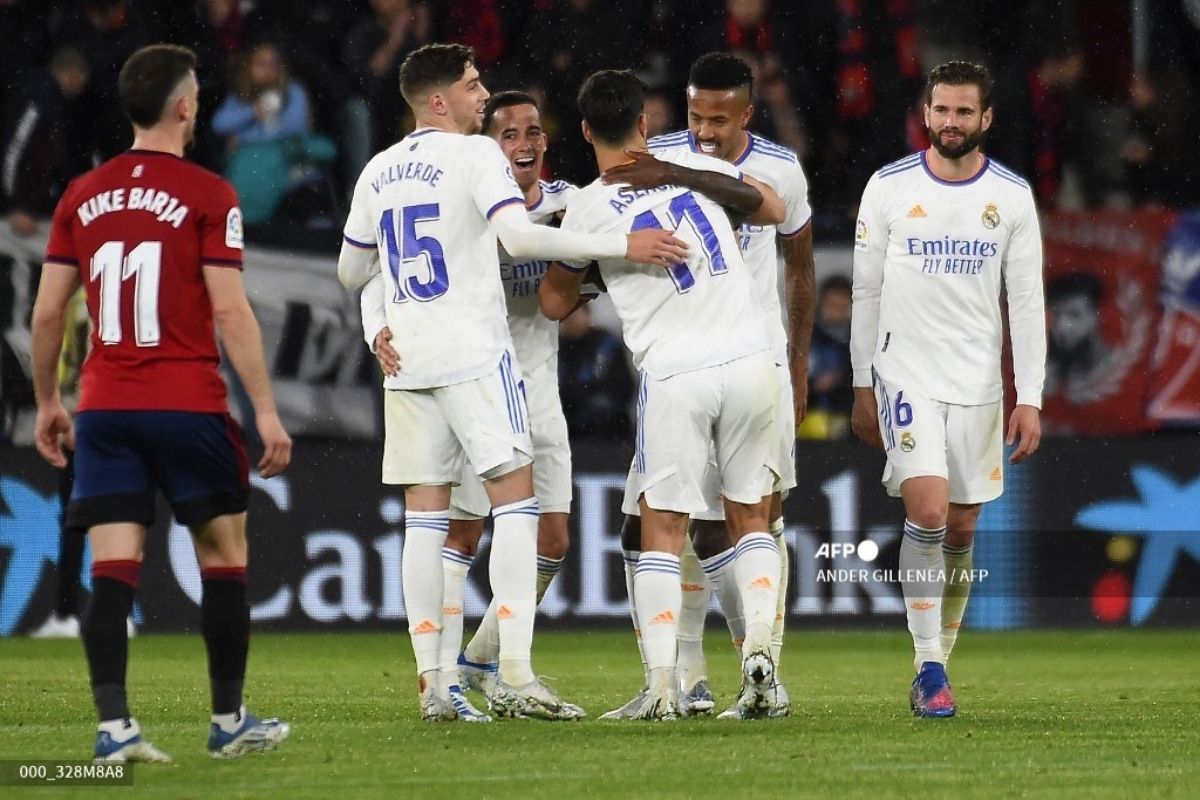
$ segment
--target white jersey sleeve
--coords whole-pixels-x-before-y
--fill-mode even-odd
[[[878,338],[880,301],[888,239],[886,224],[878,207],[879,186],[877,176],[872,176],[863,192],[855,229],[853,264],[853,284],[850,351],[853,374],[852,383],[853,387],[872,387],[871,369]]]
[[[515,180],[510,165],[496,142],[489,137],[471,136],[464,139],[464,156],[471,167],[470,190],[477,209],[485,219],[490,219],[497,210],[508,205],[519,204],[524,205],[523,194]]]
[[[797,160],[789,169],[784,181],[778,186],[773,186],[784,202],[787,216],[777,229],[778,234],[785,237],[796,236],[808,226],[812,218],[812,211],[808,197],[808,182],[803,169]],[[754,172],[747,170],[752,176],[758,177]]]
[[[1014,380],[1017,404],[1041,407],[1047,351],[1043,279],[1043,250],[1038,218],[1033,197],[1030,193],[1029,201],[1015,224],[1004,265],[1004,279],[1007,295],[1009,326],[1013,352]]]
[[[375,342],[378,335],[387,325],[386,310],[386,287],[382,273],[375,275],[363,288],[360,297],[360,308],[364,338],[372,353],[376,352]]]
[[[692,169],[716,172],[740,179],[742,175],[742,171],[727,161],[702,154],[692,152],[687,148],[678,147],[653,151],[654,157],[662,161],[675,164]]]

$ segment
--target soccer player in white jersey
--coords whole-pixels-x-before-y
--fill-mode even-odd
[[[557,573],[569,547],[568,518],[572,494],[571,454],[558,386],[558,324],[539,313],[537,289],[549,262],[537,260],[516,263],[500,248],[500,268],[514,350],[524,374],[523,385],[533,446],[533,480],[539,510],[537,548],[537,602],[541,601]],[[441,640],[441,688],[463,721],[486,722],[492,718],[473,707],[462,689],[477,688],[488,694],[496,676],[499,651],[497,604],[492,601],[475,635],[461,657],[465,582],[491,508],[483,483],[469,463],[451,494],[449,531],[443,550],[443,630]],[[550,182],[540,179],[548,142],[541,123],[539,103],[531,94],[507,90],[489,96],[484,108],[483,133],[498,142],[522,191],[530,220],[538,224],[556,224],[577,187],[563,181]],[[364,335],[386,375],[398,374],[399,360],[385,316],[386,296],[381,274],[370,280],[361,297]],[[561,714],[582,718],[582,709],[563,703]]]
[[[750,67],[735,55],[717,52],[704,55],[691,66],[687,89],[689,129],[652,138],[647,142],[651,153],[698,152],[727,161],[774,189],[784,202],[787,216],[779,226],[744,223],[736,230],[744,260],[751,271],[779,376],[780,392],[777,423],[780,477],[772,497],[770,531],[775,538],[782,558],[778,605],[772,633],[772,653],[776,669],[776,702],[769,715],[786,716],[790,710],[789,696],[778,677],[787,605],[788,553],[783,537],[782,497],[797,484],[794,455],[796,425],[806,409],[808,357],[813,325],[815,273],[807,179],[795,153],[746,129],[753,116],[753,79]],[[679,625],[679,671],[682,712],[686,715],[709,712],[715,703],[708,686],[702,640],[711,589],[716,587],[735,647],[740,649],[744,630],[732,566],[733,540],[725,525],[714,460],[710,456],[710,471],[705,485],[707,508],[692,518],[692,542],[685,545],[682,563],[684,598]],[[679,183],[661,161],[645,158],[606,172],[605,181],[628,183],[637,188],[649,188],[659,181]],[[622,534],[627,571],[636,565],[639,532],[632,470],[622,509],[630,518]],[[780,253],[784,256],[788,308],[786,327],[780,304],[777,275]],[[746,706],[736,701],[721,717],[737,718]]]
[[[400,89],[418,121],[415,132],[370,160],[356,184],[338,265],[339,279],[356,290],[382,269],[387,289],[386,318],[401,360],[398,374],[386,377],[383,482],[405,487],[406,521],[402,574],[409,628],[418,667],[421,716],[430,720],[455,718],[454,710],[438,689],[443,590],[442,551],[449,523],[450,490],[468,461],[484,481],[495,519],[490,582],[499,607],[499,681],[490,701],[499,716],[555,715],[564,704],[533,675],[530,657],[536,590],[537,504],[533,489],[527,407],[508,329],[497,252],[497,237],[514,259],[628,257],[635,261],[667,264],[687,252],[683,242],[668,236],[587,236],[531,224],[507,161],[493,139],[468,135],[479,131],[487,97],[469,47],[438,44],[415,50],[400,69]]]
[[[642,646],[649,673],[647,693],[632,719],[674,719],[678,714],[676,667],[676,628],[681,606],[680,557],[690,516],[705,509],[703,483],[710,447],[715,443],[721,489],[737,542],[735,562],[747,630],[742,655],[750,702],[763,710],[772,704],[774,692],[771,628],[776,606],[780,558],[776,542],[767,531],[770,494],[778,473],[775,427],[778,379],[770,354],[770,341],[756,304],[753,283],[724,210],[706,196],[672,184],[645,191],[595,181],[573,197],[563,221],[563,229],[604,232],[670,227],[692,244],[689,258],[666,271],[643,268],[619,258],[599,259],[599,270],[622,323],[624,336],[640,374],[635,469],[642,522],[640,550],[631,600],[641,621]],[[578,93],[585,138],[593,145],[601,171],[628,160],[627,152],[646,151],[643,84],[629,71],[603,70],[589,77]],[[542,311],[552,319],[562,318],[576,307],[586,264],[577,261],[552,265],[540,289]],[[742,190],[738,168],[716,159],[686,152],[670,155],[690,168],[726,173],[726,182]],[[773,223],[783,219],[782,203],[771,189],[763,187],[760,214]]]
[[[912,710],[920,717],[951,717],[957,711],[945,668],[964,614],[970,585],[973,535],[982,504],[998,497],[1003,489],[1003,443],[1018,443],[1008,460],[1017,464],[1038,449],[1046,348],[1041,241],[1034,199],[1027,182],[983,153],[980,146],[992,122],[992,80],[983,66],[952,61],[930,71],[923,114],[932,146],[882,168],[870,178],[862,197],[855,237],[851,350],[855,399],[851,422],[857,436],[886,450],[885,484],[889,494],[902,496],[906,514],[899,564],[909,629],[914,640],[916,673],[910,699]],[[1000,302],[1002,286],[1006,292],[1017,403],[1004,432],[1001,363],[1003,323]]]

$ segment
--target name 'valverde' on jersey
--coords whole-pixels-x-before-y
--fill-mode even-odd
[[[812,212],[808,199],[808,183],[799,159],[794,152],[763,137],[747,132],[748,139],[747,148],[731,163],[745,173],[771,187],[783,201],[786,211],[786,219],[779,226],[744,223],[737,230],[738,243],[753,280],[757,298],[764,313],[773,356],[777,359],[786,359],[787,343],[778,285],[779,258],[775,235],[787,237],[798,235],[811,223]],[[686,152],[699,153],[694,137],[688,129],[651,138],[647,144],[652,153]]]
[[[368,161],[357,183],[344,232],[346,240],[356,246],[377,249],[387,289],[386,318],[403,365],[400,375],[388,378],[388,388],[418,389],[449,385],[482,377],[495,369],[504,351],[511,347],[499,267],[497,239],[487,223],[490,216],[505,205],[525,203],[500,147],[492,139],[421,128]]]
[[[538,288],[548,269],[549,262],[537,260],[516,263],[500,246],[500,272],[507,304],[508,324],[518,362],[526,372],[556,356],[558,352],[558,324],[541,314],[538,302]],[[533,206],[527,206],[527,215],[533,224],[552,224],[556,215],[563,211],[578,189],[572,184],[560,180],[552,182],[540,181],[541,197]]]
[[[627,186],[608,186],[598,180],[580,190],[571,201],[561,227],[584,232],[628,232],[655,227],[669,230],[689,244],[688,261],[668,269],[635,265],[623,259],[600,259],[599,268],[622,323],[624,337],[636,367],[659,381],[677,374],[726,363],[769,348],[766,330],[756,304],[752,282],[724,209],[702,195],[674,185],[637,191]],[[693,168],[740,176],[736,167],[717,159],[684,151],[655,155],[659,158]],[[582,269],[587,265],[575,264],[569,268]]]
[[[1018,403],[1040,406],[1045,357],[1042,246],[1035,203],[1028,183],[1001,164],[988,158],[974,178],[948,183],[931,174],[923,151],[884,167],[872,176],[863,193],[855,236],[854,276],[855,296],[851,346],[855,386],[871,386],[871,368],[892,385],[918,388],[932,400],[963,405],[989,404],[1002,398],[1001,360],[1003,324],[999,300],[1002,282],[1007,291]]]

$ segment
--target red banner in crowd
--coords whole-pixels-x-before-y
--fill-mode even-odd
[[[1043,218],[1048,349],[1042,426],[1049,435],[1116,435],[1140,433],[1156,426],[1146,412],[1158,319],[1159,279],[1163,242],[1175,219],[1171,212],[1115,212],[1051,213]]]
[[[1200,420],[1200,210],[1183,213],[1168,239],[1162,271],[1161,297],[1163,312],[1154,359],[1148,413],[1153,420],[1169,424],[1197,424]]]

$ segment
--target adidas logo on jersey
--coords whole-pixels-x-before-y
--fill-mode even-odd
[[[507,620],[515,618],[515,613],[506,605],[501,605],[497,612],[498,619]]]
[[[920,204],[916,204],[908,211],[907,216],[909,218],[924,218],[928,216]]]
[[[1000,467],[995,467],[991,473],[989,477],[989,481],[998,481],[1002,480],[1002,472]]]
[[[460,606],[445,606],[443,609],[443,616],[458,616],[463,614],[463,608]]]
[[[701,584],[685,582],[681,584],[681,590],[684,592],[704,592],[705,586]]]
[[[926,611],[934,608],[936,604],[934,602],[924,601],[918,601],[910,604],[910,606],[913,610],[920,611]]]
[[[748,588],[757,589],[765,589],[769,590],[774,586],[770,578],[766,576],[761,576],[750,583]]]
[[[436,633],[441,629],[429,620],[425,620],[410,631],[410,635],[416,635]]]

